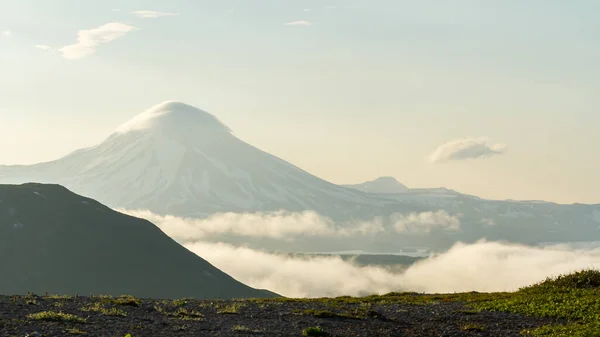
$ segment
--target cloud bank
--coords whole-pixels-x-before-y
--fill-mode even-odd
[[[506,145],[501,143],[493,144],[486,138],[468,138],[464,139],[451,141],[441,145],[429,156],[429,160],[431,163],[435,163],[458,160],[465,160],[470,159],[485,158],[504,153],[506,150]]]
[[[131,12],[135,15],[141,18],[155,18],[169,16],[176,16],[180,14],[178,13],[174,13],[162,12],[146,10],[139,10],[141,11],[137,11]]]
[[[495,242],[482,241],[474,244],[457,244],[445,253],[425,259],[400,272],[394,272],[381,267],[355,265],[338,257],[325,257],[309,258],[293,257],[219,243],[184,243],[184,246],[238,280],[253,287],[268,289],[289,297],[306,297],[361,296],[369,294],[382,294],[394,291],[410,291],[431,293],[514,291],[521,287],[533,284],[549,277],[586,268],[600,268],[600,249],[586,250],[570,250],[564,247],[551,247],[541,248]]]
[[[218,242],[211,242],[211,235],[218,233],[240,233],[247,236],[263,236],[279,239],[289,239],[299,235],[362,235],[380,231],[384,227],[381,219],[352,224],[346,232],[312,212],[296,213],[276,212],[272,213],[242,214],[227,213],[202,220],[183,219],[170,216],[161,217],[142,211],[130,211],[126,213],[150,220],[175,240],[190,250],[240,281],[254,287],[269,289],[288,297],[358,296],[395,291],[410,291],[430,293],[513,291],[549,277],[586,268],[600,268],[600,242],[593,245],[549,245],[542,248],[509,243],[480,241],[473,244],[458,243],[446,252],[424,259],[410,267],[393,269],[376,266],[360,266],[336,257],[325,256],[321,257],[291,256]],[[421,231],[436,223],[445,228],[457,229],[460,223],[458,217],[440,211],[436,212],[414,213],[396,217],[395,229],[411,230],[411,226]]]
[[[136,28],[119,22],[113,22],[88,30],[80,30],[78,33],[77,43],[65,46],[59,49],[63,57],[70,60],[80,59],[95,53],[98,46],[115,40],[122,37],[127,33],[138,28]]]

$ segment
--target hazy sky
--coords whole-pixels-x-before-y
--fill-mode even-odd
[[[393,176],[410,187],[447,187],[483,197],[600,203],[600,19],[599,0],[458,0],[454,1],[422,0],[177,0],[165,1],[1,0],[0,5],[0,164],[30,163],[54,159],[73,150],[100,142],[127,119],[164,100],[179,100],[211,112],[229,126],[239,138],[334,183],[355,183],[385,175]]]

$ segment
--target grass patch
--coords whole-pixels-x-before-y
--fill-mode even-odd
[[[594,270],[584,270],[578,272],[547,279],[537,284],[523,288],[509,296],[473,303],[473,306],[480,310],[485,310],[524,314],[531,316],[562,319],[568,322],[564,325],[554,324],[531,330],[524,330],[521,334],[532,336],[579,336],[583,337],[600,336],[600,271]]]
[[[308,327],[302,331],[302,336],[330,336],[330,334],[321,328],[319,327]]]
[[[49,294],[44,297],[45,299],[58,300],[67,300],[72,298],[71,296],[67,295]]]
[[[138,299],[133,296],[128,295],[124,295],[112,300],[111,301],[111,302],[116,305],[127,306],[139,307],[142,301]]]
[[[47,311],[43,312],[35,313],[27,316],[29,319],[45,321],[67,322],[80,323],[85,323],[87,320],[78,316],[61,312]]]
[[[485,325],[477,323],[466,323],[460,326],[462,331],[473,332],[484,332],[485,330]]]
[[[294,312],[298,314],[307,315],[312,316],[317,318],[332,319],[355,319],[359,320],[363,318],[355,315],[343,313],[337,313],[330,311],[322,310],[309,309],[305,310],[295,310]]]
[[[102,304],[97,302],[81,309],[82,311],[95,312],[101,313],[102,315],[109,316],[127,317],[127,313],[121,309],[113,307],[109,308],[104,307]]]
[[[188,299],[176,299],[172,301],[171,300],[171,305],[176,306],[184,306],[188,303]]]
[[[73,335],[83,335],[87,334],[86,332],[74,327],[70,328],[68,328],[64,331],[67,333]]]
[[[239,302],[235,302],[228,305],[222,306],[217,306],[217,313],[220,314],[238,314],[240,311],[245,305],[245,304]]]
[[[155,306],[155,309],[162,314],[175,319],[185,320],[192,321],[200,321],[204,319],[204,315],[198,311],[190,310],[180,307],[177,310],[171,311],[168,310],[159,306]]]
[[[244,333],[248,333],[252,334],[257,333],[261,333],[262,331],[260,330],[252,329],[248,327],[241,325],[237,325],[231,328],[233,332]]]

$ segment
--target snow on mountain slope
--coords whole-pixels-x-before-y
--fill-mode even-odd
[[[240,212],[265,211],[285,209],[291,211],[313,210],[335,217],[351,212],[376,213],[377,209],[396,202],[349,189],[326,182],[280,159],[262,151],[236,138],[229,129],[213,115],[183,103],[168,101],[153,107],[120,126],[108,139],[96,146],[76,151],[69,155],[56,161],[29,166],[0,168],[0,183],[21,183],[31,181],[62,184],[78,193],[92,197],[111,206],[133,209],[139,208],[148,209],[160,214],[173,214],[183,216],[202,216],[217,212]]]

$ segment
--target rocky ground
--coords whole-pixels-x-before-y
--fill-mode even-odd
[[[220,301],[168,300],[141,300],[129,296],[117,297],[100,296],[94,297],[36,296],[0,296],[0,336],[71,336],[75,335],[96,336],[255,336],[481,336],[519,336],[521,331],[557,322],[553,319],[530,317],[519,314],[481,311],[475,310],[461,297],[408,294],[393,295],[358,298],[346,297],[331,299],[297,300],[287,299]]]

